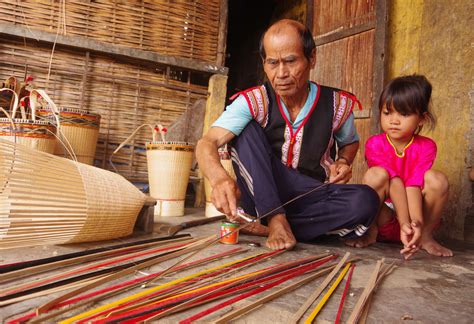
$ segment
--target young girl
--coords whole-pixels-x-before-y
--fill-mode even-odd
[[[443,207],[448,198],[448,182],[446,177],[443,173],[431,169],[435,159],[437,150],[435,142],[429,138],[418,135],[423,125],[427,123],[434,128],[434,118],[429,109],[432,87],[428,80],[422,75],[401,76],[390,81],[384,89],[379,100],[380,122],[383,133],[370,137],[366,144],[365,153],[369,169],[364,177],[364,182],[373,188],[378,192],[381,202],[385,202],[382,206],[377,220],[378,234],[377,240],[386,241],[400,241],[405,245],[401,252],[407,259],[421,248],[433,255],[440,256],[453,256],[452,251],[436,242],[433,237],[433,230],[439,225]]]

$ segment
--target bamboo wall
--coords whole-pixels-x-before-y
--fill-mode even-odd
[[[138,126],[144,123],[154,123],[159,122],[166,126],[170,125],[199,99],[206,98],[207,86],[192,85],[189,81],[190,73],[144,64],[124,62],[99,55],[81,53],[60,48],[56,48],[51,65],[51,72],[49,83],[47,77],[51,50],[49,46],[39,46],[12,40],[0,42],[0,79],[4,80],[7,76],[14,75],[21,80],[25,74],[34,76],[35,87],[45,89],[60,107],[82,109],[102,115],[99,140],[96,155],[96,165],[110,170],[108,161],[111,153]],[[122,175],[133,181],[146,181],[146,158],[143,149],[145,141],[151,141],[151,133],[143,131],[139,133],[132,146],[127,146],[114,156],[115,165]]]
[[[27,74],[33,76],[35,87],[44,89],[60,107],[75,108],[101,114],[102,118],[95,165],[111,170],[108,159],[118,145],[138,126],[144,123],[161,123],[165,126],[169,126],[198,100],[207,98],[208,74],[187,71],[167,66],[123,59],[56,45],[53,51],[53,45],[19,38],[0,39],[0,81],[13,75],[22,81]],[[131,1],[80,1],[76,0],[58,1],[41,0],[33,1],[17,1],[7,0],[0,3],[0,23],[13,23],[25,26],[34,36],[35,30],[48,31],[64,35],[78,35],[118,46],[154,51],[160,54],[191,59],[201,62],[216,62],[217,54],[220,0],[187,1],[183,0]],[[113,161],[120,173],[132,181],[148,181],[144,143],[152,138],[144,131],[139,133],[134,142],[115,155]]]
[[[32,30],[40,30],[52,32],[58,32],[68,35],[78,35],[107,43],[157,52],[161,54],[212,62],[216,62],[217,54],[220,0],[199,0],[195,1],[181,0],[93,0],[63,0],[59,1],[43,0],[4,0],[0,5],[0,22],[8,22],[27,26]]]

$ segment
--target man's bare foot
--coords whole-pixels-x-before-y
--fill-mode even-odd
[[[271,217],[269,221],[269,234],[268,238],[266,242],[266,246],[272,250],[289,249],[293,248],[296,244],[296,240],[293,234],[290,226],[284,214],[278,214]]]
[[[369,227],[369,228],[364,236],[358,238],[352,239],[348,239],[344,241],[345,244],[352,247],[363,248],[375,243],[377,238],[378,230],[377,226],[374,224]]]
[[[265,237],[269,236],[270,232],[268,227],[264,225],[261,224],[260,221],[256,221],[249,225],[245,228],[239,231],[244,234],[246,234],[260,236],[265,236]]]
[[[453,256],[453,252],[449,249],[436,242],[433,237],[423,237],[420,243],[420,248],[426,251],[431,255],[447,257]]]

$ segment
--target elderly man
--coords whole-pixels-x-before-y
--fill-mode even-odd
[[[368,185],[346,185],[351,176],[351,165],[359,147],[359,139],[354,126],[353,108],[357,101],[354,95],[338,89],[326,87],[309,81],[310,71],[316,63],[315,43],[310,31],[299,22],[285,19],[274,23],[263,35],[260,44],[260,52],[268,83],[243,91],[218,119],[204,137],[198,142],[196,154],[200,167],[212,186],[212,200],[216,207],[231,219],[236,219],[236,210],[239,205],[249,214],[259,216],[270,214],[261,221],[269,226],[260,225],[253,230],[257,234],[268,235],[266,246],[272,249],[292,248],[299,241],[310,241],[323,234],[338,234],[345,239],[352,239],[351,245],[364,246],[374,242],[376,238],[367,231],[377,212],[379,201],[377,194]],[[237,176],[237,183],[228,175],[219,162],[218,148],[230,143],[234,169]],[[319,186],[327,180],[331,183],[282,207],[284,203]]]

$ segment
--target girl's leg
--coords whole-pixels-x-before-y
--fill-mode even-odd
[[[453,252],[449,249],[436,242],[433,236],[433,232],[440,222],[443,208],[448,198],[449,184],[446,176],[441,172],[434,170],[428,170],[424,176],[424,188],[422,192],[423,196],[423,208],[424,224],[422,232],[421,244],[421,248],[425,250],[430,254],[438,256],[452,256]]]
[[[346,240],[345,244],[355,247],[364,247],[376,242],[379,227],[388,223],[393,215],[392,211],[383,203],[388,196],[389,190],[389,182],[390,180],[389,175],[385,169],[380,167],[372,167],[364,174],[363,183],[369,186],[377,192],[380,202],[379,211],[372,225],[370,226],[366,236],[359,238]]]

